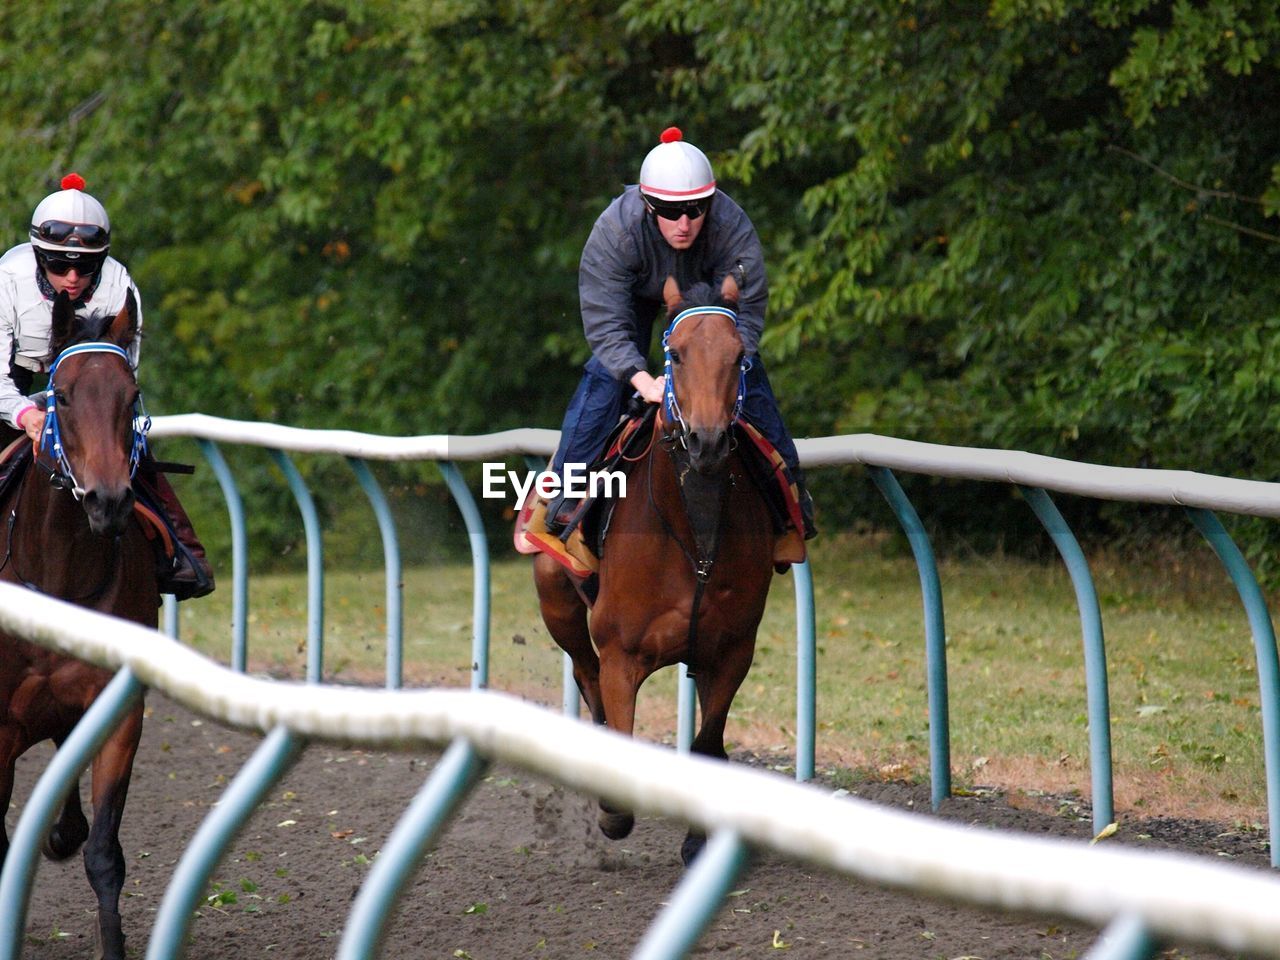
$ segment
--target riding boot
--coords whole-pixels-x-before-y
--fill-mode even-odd
[[[173,558],[164,558],[158,568],[159,587],[162,594],[173,594],[178,601],[209,595],[215,588],[214,576],[203,547],[195,532],[190,520],[163,472],[147,468],[144,462],[135,476],[135,484],[167,524],[173,536],[175,550]]]
[[[568,522],[572,515],[577,504],[574,500],[566,498],[563,488],[548,501],[546,510],[545,523],[548,531],[554,534],[559,534]]]
[[[803,525],[803,538],[807,541],[815,538],[818,533],[815,523],[813,499],[808,490],[803,471],[797,468],[792,471],[792,479],[796,486]]]
[[[574,496],[569,496],[563,490],[552,497],[547,506],[545,521],[548,532],[558,536],[562,541],[566,541],[583,518],[587,501]]]

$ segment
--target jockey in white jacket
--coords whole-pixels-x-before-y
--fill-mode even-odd
[[[76,173],[62,179],[61,189],[44,198],[32,214],[29,242],[12,247],[0,259],[0,421],[27,434],[38,446],[44,427],[45,409],[30,397],[36,376],[48,373],[53,301],[59,293],[67,293],[79,318],[115,317],[124,306],[128,294],[132,292],[137,311],[138,334],[128,352],[132,366],[137,369],[142,325],[141,296],[125,266],[107,254],[110,246],[110,222],[103,204],[84,191],[85,181]],[[182,548],[171,565],[161,565],[160,589],[181,599],[208,594],[215,585],[203,548],[164,474],[144,465],[136,475],[138,490],[169,522]]]

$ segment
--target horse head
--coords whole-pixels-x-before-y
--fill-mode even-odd
[[[731,429],[741,409],[743,384],[747,362],[735,315],[740,292],[732,275],[726,275],[717,296],[711,284],[697,284],[682,292],[671,276],[662,289],[670,323],[664,336],[666,387],[666,429],[688,452],[690,465],[701,474],[713,473],[723,465],[731,449]]]
[[[44,434],[40,451],[51,458],[55,483],[70,490],[82,503],[93,533],[112,538],[122,534],[133,510],[132,476],[145,439],[145,429],[137,429],[140,393],[128,354],[138,328],[136,303],[131,291],[119,315],[96,322],[78,319],[66,293],[58,293],[53,306],[51,349],[47,361],[50,365]]]

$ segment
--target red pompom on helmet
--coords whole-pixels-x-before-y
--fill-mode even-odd
[[[664,130],[660,136],[660,144],[653,148],[643,161],[640,173],[640,190],[645,195],[659,201],[674,202],[693,200],[709,196],[715,192],[716,184],[710,163],[702,151],[684,140],[680,128],[672,126]]]
[[[33,246],[43,251],[83,254],[105,254],[110,245],[110,222],[104,207],[96,198],[84,192],[85,180],[77,173],[71,173],[62,178],[60,190],[44,198],[36,208],[31,218],[30,235]]]

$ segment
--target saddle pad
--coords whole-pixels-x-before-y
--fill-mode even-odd
[[[515,550],[523,554],[546,553],[558,562],[572,575],[579,578],[587,578],[598,570],[598,560],[587,547],[580,531],[576,528],[565,542],[547,530],[545,521],[547,504],[541,497],[529,499],[521,510],[516,523],[514,537]]]
[[[789,528],[781,534],[775,543],[774,560],[779,572],[783,572],[789,564],[805,562],[807,550],[803,536],[804,527],[797,487],[789,478],[784,459],[760,431],[747,421],[739,418],[737,425],[750,441],[759,458],[774,481],[790,522]]]

